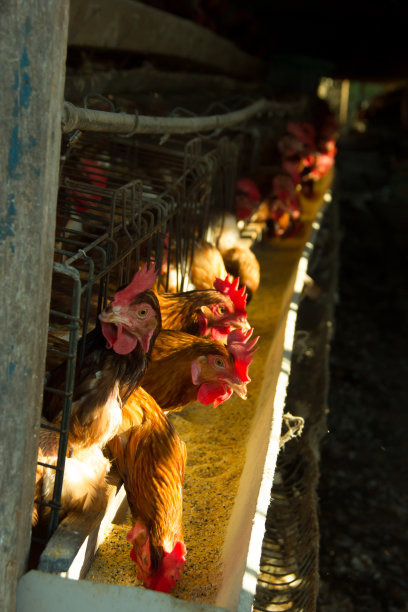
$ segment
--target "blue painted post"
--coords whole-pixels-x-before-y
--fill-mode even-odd
[[[4,612],[14,612],[17,581],[25,570],[30,543],[31,521],[46,350],[56,210],[61,133],[60,128],[64,86],[69,4],[68,0],[2,0],[0,12],[0,274],[1,279],[0,298],[0,488],[2,500],[0,506],[0,609]]]

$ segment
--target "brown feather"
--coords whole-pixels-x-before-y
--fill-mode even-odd
[[[149,531],[151,543],[156,550],[156,566],[151,569],[155,571],[162,556],[162,549],[170,552],[178,540],[183,540],[182,519],[182,487],[186,458],[186,448],[173,426],[156,402],[142,387],[134,391],[124,408],[124,418],[122,426],[122,432],[109,442],[108,446],[124,483],[130,508],[134,521],[141,520]]]
[[[202,306],[214,305],[226,301],[233,307],[232,301],[221,293],[213,289],[208,289],[204,290],[196,290],[178,293],[168,293],[156,294],[160,305],[163,329],[180,330],[195,335],[199,335],[199,327],[198,312]]]
[[[135,307],[142,302],[149,302],[156,313],[157,323],[150,344],[149,352],[145,355],[138,341],[135,349],[128,354],[122,355],[106,348],[106,340],[103,336],[99,325],[85,337],[85,356],[82,366],[76,370],[74,392],[70,423],[71,443],[85,447],[97,443],[102,447],[116,432],[121,419],[121,405],[140,381],[147,366],[153,344],[161,326],[161,319],[159,303],[153,292],[147,291],[138,295],[134,302]],[[49,420],[58,425],[62,417],[62,402],[60,394],[47,393],[44,400],[44,413]],[[66,372],[66,363],[53,374],[48,382],[48,387],[63,388],[65,384]]]
[[[223,256],[226,268],[229,274],[240,278],[240,287],[244,285],[247,287],[248,304],[259,287],[260,279],[260,266],[258,260],[252,250],[244,246],[237,245],[223,252]]]
[[[196,289],[212,289],[214,281],[217,277],[224,279],[227,273],[222,256],[218,248],[207,242],[195,243],[194,250],[193,261],[191,271],[191,281]]]
[[[65,460],[64,475],[61,498],[62,510],[59,515],[61,520],[67,513],[73,511],[80,512],[99,511],[105,508],[107,500],[107,492],[105,477],[110,468],[110,461],[105,457],[97,444],[89,445],[85,448],[72,445],[69,439],[68,444],[68,455]],[[38,460],[56,467],[58,456],[59,432],[47,429],[41,427]],[[49,502],[52,498],[55,480],[55,468],[38,465],[36,475],[35,498],[43,502]],[[50,511],[48,507],[34,504],[32,525],[46,521]],[[44,418],[42,423],[46,424]]]
[[[152,353],[151,361],[143,378],[141,384],[156,401],[164,411],[175,411],[180,410],[189,403],[196,401],[198,388],[192,383],[191,368],[192,361],[202,355],[219,355],[223,357],[229,362],[233,362],[231,355],[225,346],[220,342],[204,338],[199,338],[183,332],[168,330],[162,330],[157,337]]]

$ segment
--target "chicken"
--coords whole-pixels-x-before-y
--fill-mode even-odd
[[[231,280],[227,274],[224,281],[220,278],[215,279],[213,289],[200,290],[178,293],[167,293],[157,294],[161,312],[163,329],[180,330],[198,336],[208,337],[225,342],[228,335],[234,328],[242,328],[245,332],[250,329],[247,319],[246,306],[246,292],[245,288],[238,289],[239,279]]]
[[[328,112],[319,117],[315,117],[316,126],[306,122],[302,123],[289,122],[287,126],[288,133],[279,141],[279,147],[283,157],[282,167],[292,178],[294,185],[301,186],[303,196],[308,197],[314,196],[314,183],[327,173],[332,168],[337,150],[335,144],[336,123],[332,114]]]
[[[260,191],[255,183],[252,179],[245,177],[241,177],[237,182],[235,200],[235,210],[237,219],[246,219],[250,218],[260,201],[261,197]]]
[[[321,178],[333,167],[337,150],[334,140],[330,140],[325,143],[325,148],[324,152],[316,152],[314,163],[312,168],[307,177],[313,180],[318,180]]]
[[[314,151],[316,146],[316,131],[315,127],[311,123],[305,122],[297,123],[290,120],[287,125],[287,129],[289,134],[293,135],[297,142],[304,146],[302,152],[306,153]]]
[[[313,164],[314,158],[313,154],[316,148],[315,139],[315,129],[313,125],[306,122],[300,123],[292,122],[288,122],[287,127],[287,132],[279,142],[278,146],[282,154],[282,167],[286,173],[290,175],[295,186],[302,184],[303,178],[310,170]]]
[[[237,329],[229,333],[226,346],[215,340],[200,338],[181,332],[163,329],[158,336],[152,354],[152,360],[141,382],[144,389],[151,394],[164,411],[177,411],[197,400],[204,405],[211,405],[215,408],[230,397],[234,390],[242,399],[246,399],[248,378],[248,368],[252,360],[258,338],[248,342],[253,330],[247,332]]]
[[[75,509],[79,505],[86,509],[100,497],[104,498],[103,479],[110,465],[103,458],[101,449],[117,432],[122,420],[122,406],[138,384],[146,369],[154,341],[161,327],[160,308],[154,293],[148,290],[156,281],[156,272],[146,267],[136,273],[129,285],[116,293],[113,300],[101,314],[97,326],[85,339],[85,356],[82,367],[76,372],[72,406],[68,431],[67,458],[67,470],[64,474],[62,497],[66,509]],[[48,464],[55,466],[59,452],[59,430],[63,425],[62,402],[60,394],[51,394],[51,400],[47,402],[50,392],[45,395],[45,415],[57,431],[40,428],[39,459],[45,457]],[[52,495],[55,470],[39,472],[37,491],[37,498],[47,503]],[[66,367],[61,367],[53,374],[48,382],[49,387],[60,389],[65,385]],[[89,495],[80,503],[84,493],[88,487]]]
[[[155,294],[149,290],[156,280],[156,274],[152,268],[144,267],[136,273],[129,285],[116,293],[113,300],[99,316],[95,329],[85,337],[85,357],[82,365],[76,373],[69,431],[73,443],[87,445],[97,442],[103,445],[114,433],[121,420],[121,406],[140,381],[146,368],[154,341],[161,327],[160,308]],[[49,403],[47,400],[50,394],[45,395],[45,417],[57,423],[61,416],[62,401],[60,395],[52,393]],[[51,374],[47,387],[61,388],[65,382],[66,374],[66,363]],[[82,348],[82,342],[79,347],[79,355]]]
[[[222,255],[222,253],[232,247],[240,241],[240,231],[237,224],[237,219],[235,215],[226,211],[222,215],[220,215],[212,226],[208,231],[208,239],[210,243],[216,245]]]
[[[69,444],[68,455],[65,459],[64,476],[61,497],[62,509],[59,516],[60,521],[69,512],[73,511],[86,513],[91,511],[97,512],[105,509],[107,501],[107,490],[105,477],[110,468],[110,461],[104,455],[98,443],[86,446]],[[47,503],[52,499],[55,480],[55,468],[47,466],[56,466],[59,452],[59,433],[53,429],[47,429],[53,425],[42,418],[42,426],[40,430],[40,443],[39,447],[35,489],[35,499]],[[48,519],[50,508],[45,504],[38,505],[34,503],[32,518],[33,527],[44,525]]]
[[[246,287],[248,292],[247,297],[247,304],[251,300],[259,285],[260,279],[260,268],[259,263],[255,255],[241,238],[236,219],[231,213],[227,213],[219,217],[217,224],[214,225],[212,239],[222,256],[225,268],[227,272],[234,277],[239,277],[240,281],[240,287]],[[246,179],[244,185],[246,189],[252,188],[257,190],[255,184]]]
[[[267,217],[268,237],[287,237],[292,236],[299,232],[302,228],[303,224],[300,220],[301,210],[298,190],[291,176],[285,172],[279,171],[273,175],[270,193],[263,202],[266,207],[268,212]]]
[[[133,528],[127,533],[127,540],[132,544],[131,557],[137,565],[137,575],[146,587],[157,591],[170,592],[180,578],[180,573],[184,568],[186,549],[183,538],[182,519],[182,488],[186,458],[186,448],[173,426],[156,402],[143,388],[139,387],[133,392],[123,409],[123,421],[119,433],[107,444],[124,484],[134,524]]]
[[[158,256],[161,263],[161,270],[160,285],[158,289],[173,293],[195,289],[191,282],[190,283],[187,267],[186,255],[183,248],[180,248],[180,242],[173,238],[171,233],[167,232],[163,241],[163,250],[162,257]]]
[[[102,199],[100,188],[105,189],[108,183],[108,178],[104,170],[102,161],[87,158],[83,158],[80,162],[79,171],[83,177],[82,181],[78,179],[77,183],[83,182],[83,183],[87,190],[87,193],[74,190],[66,190],[69,196],[68,201],[74,203],[74,209],[81,211],[87,211],[89,207],[95,207],[95,202],[100,202]],[[97,186],[97,190],[93,188]]]
[[[228,272],[233,276],[239,277],[240,283],[240,287],[245,287],[247,292],[247,302],[249,303],[259,286],[260,280],[260,265],[255,253],[247,246],[238,244],[223,252],[224,262]]]
[[[269,207],[267,199],[263,199],[258,206],[251,216],[250,219],[251,222],[260,223],[266,223],[269,218]]]
[[[194,251],[192,264],[191,268],[190,277],[192,283],[196,289],[211,289],[216,278],[224,278],[227,274],[222,255],[217,247],[206,241],[194,244]]]

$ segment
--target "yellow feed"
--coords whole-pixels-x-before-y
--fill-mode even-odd
[[[173,594],[178,598],[213,604],[222,580],[221,556],[224,539],[245,459],[247,440],[265,373],[264,369],[276,325],[286,312],[290,280],[296,268],[305,243],[310,235],[312,221],[322,202],[320,195],[315,201],[302,201],[305,212],[305,226],[300,235],[286,240],[275,239],[257,244],[254,249],[261,266],[261,285],[248,307],[248,320],[254,328],[253,337],[259,336],[258,349],[248,372],[252,380],[248,386],[248,397],[245,402],[235,395],[215,409],[205,407],[197,403],[170,417],[187,446],[187,463],[184,486],[184,510],[183,515],[184,533],[187,552],[185,571],[181,581]],[[126,540],[126,533],[131,525],[130,516],[124,525],[112,525],[97,553],[86,579],[94,581],[137,586],[136,567],[129,557],[130,547]]]

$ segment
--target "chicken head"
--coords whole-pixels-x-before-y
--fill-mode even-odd
[[[118,354],[123,355],[131,353],[139,342],[144,353],[148,353],[154,333],[159,330],[161,323],[160,309],[156,296],[149,290],[155,283],[157,272],[152,268],[148,269],[146,264],[142,269],[137,272],[128,286],[117,292],[111,302],[99,316],[102,328],[102,332],[107,341],[107,348],[112,348]]]
[[[155,548],[152,556],[150,538],[147,527],[141,521],[137,521],[133,527],[127,534],[127,541],[133,545],[130,556],[137,566],[137,576],[147,588],[166,593],[170,593],[176,585],[176,581],[180,580],[182,571],[184,569],[186,550],[185,544],[181,541],[177,541],[172,550],[167,551],[163,548],[160,552]],[[155,563],[153,559],[154,555],[156,557]],[[157,555],[161,556],[157,560]]]
[[[202,306],[198,314],[201,335],[222,342],[226,342],[229,333],[235,329],[249,330],[250,326],[247,320],[246,305],[246,287],[239,288],[239,278],[233,279],[228,274],[224,280],[217,278],[214,282],[214,287],[220,294],[220,302]]]
[[[250,380],[248,373],[249,366],[253,359],[253,354],[256,350],[255,345],[260,337],[248,342],[253,332],[253,328],[246,332],[240,329],[236,329],[229,334],[227,343],[228,357],[218,354],[201,355],[191,363],[191,374],[193,384],[199,386],[197,400],[204,405],[212,404],[214,408],[231,397],[233,391],[244,400],[247,395],[247,384]]]

